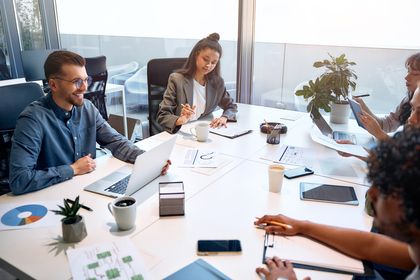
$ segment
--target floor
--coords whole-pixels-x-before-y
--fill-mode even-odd
[[[0,268],[0,279],[3,280],[15,280],[18,279],[7,272]]]

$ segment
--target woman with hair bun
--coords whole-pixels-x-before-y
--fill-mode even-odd
[[[218,41],[220,37],[218,33],[213,33],[201,40],[195,45],[182,69],[176,71],[170,75],[167,88],[163,96],[163,100],[159,106],[159,111],[157,115],[157,121],[166,132],[175,133],[180,129],[182,125],[190,121],[196,120],[208,114],[212,113],[217,106],[223,109],[223,113],[221,117],[213,120],[210,124],[212,128],[226,126],[227,120],[236,120],[237,106],[232,98],[226,90],[223,78],[220,75],[220,59],[222,55],[222,48]]]

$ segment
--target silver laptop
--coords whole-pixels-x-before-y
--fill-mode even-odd
[[[130,196],[142,188],[160,175],[170,156],[177,136],[173,136],[168,140],[148,151],[142,154],[137,157],[133,167],[132,165],[128,165],[124,166],[84,188],[84,190],[104,195],[113,197]]]
[[[333,131],[331,127],[329,125],[325,120],[321,114],[319,119],[316,119],[313,113],[312,108],[310,115],[310,116],[312,120],[316,125],[319,129],[323,135],[327,136],[335,140],[348,140],[354,144],[357,144],[356,138],[356,134],[340,131]]]

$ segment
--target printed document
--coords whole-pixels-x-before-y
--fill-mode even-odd
[[[315,130],[311,130],[311,132],[310,132],[312,140],[327,147],[343,152],[354,155],[358,156],[367,157],[369,156],[368,152],[361,146],[360,145],[346,144],[340,144],[336,142],[332,139]]]
[[[304,166],[310,168],[312,168],[315,162],[316,158],[317,150],[315,149],[311,149],[292,146],[283,145],[275,152],[270,152],[261,159],[269,160],[280,163],[300,166]]]
[[[181,167],[217,167],[219,162],[219,156],[220,158],[219,152],[218,150],[210,149],[201,149],[191,148],[187,148],[184,150],[183,159],[183,163],[178,166]]]

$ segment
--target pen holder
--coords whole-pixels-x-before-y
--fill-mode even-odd
[[[280,129],[278,128],[274,128],[271,133],[267,133],[267,143],[270,144],[279,144],[280,142]]]

